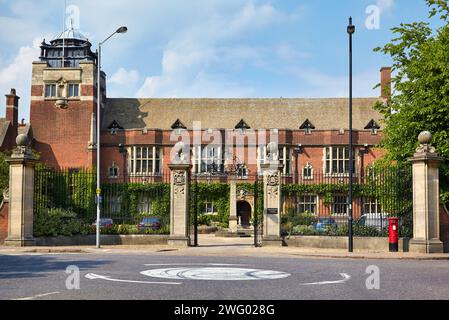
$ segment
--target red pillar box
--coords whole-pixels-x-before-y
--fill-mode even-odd
[[[389,248],[390,252],[398,252],[399,250],[398,244],[399,242],[399,218],[397,218],[391,217],[393,218],[389,218]]]

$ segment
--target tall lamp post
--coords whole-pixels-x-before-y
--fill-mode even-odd
[[[127,27],[123,26],[119,28],[112,34],[103,41],[99,43],[98,51],[97,72],[97,118],[96,116],[97,124],[97,183],[96,198],[97,210],[96,233],[96,247],[100,249],[100,227],[101,205],[101,185],[100,178],[101,180],[100,165],[100,146],[101,124],[101,67],[101,49],[103,44],[105,43],[116,34],[122,34],[128,31]]]
[[[353,252],[353,175],[354,171],[353,150],[353,123],[352,112],[353,96],[352,88],[353,84],[352,73],[352,54],[353,48],[352,41],[352,37],[355,32],[355,27],[352,22],[352,16],[349,19],[349,24],[347,28],[347,32],[349,36],[349,216],[348,227],[349,231],[348,234],[349,252]]]

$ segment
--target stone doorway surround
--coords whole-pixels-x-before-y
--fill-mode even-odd
[[[253,217],[254,207],[254,194],[249,192],[243,188],[238,184],[239,179],[231,179],[230,184],[230,209],[229,230],[232,232],[237,232],[240,227],[241,229],[241,222],[239,217],[238,206],[239,203],[247,203],[251,209],[250,214],[249,221]],[[251,226],[251,222],[250,224],[249,228]]]

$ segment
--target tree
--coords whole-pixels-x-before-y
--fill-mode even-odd
[[[449,160],[449,7],[448,0],[426,0],[429,10],[429,21],[425,22],[403,23],[398,27],[391,29],[395,37],[387,45],[374,49],[392,57],[394,74],[392,81],[395,90],[388,104],[377,104],[376,108],[383,114],[386,126],[381,146],[388,151],[387,160],[403,162],[414,153],[418,145],[417,137],[421,131],[428,130],[433,134],[433,144],[436,148],[438,153]],[[444,163],[441,169],[442,200],[449,203],[449,163]],[[436,27],[432,27],[431,20],[437,18]]]

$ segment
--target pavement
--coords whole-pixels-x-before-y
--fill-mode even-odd
[[[99,249],[89,246],[53,247],[28,247],[24,248],[0,247],[0,254],[9,255],[36,254],[84,254],[151,254],[164,253],[165,255],[180,256],[196,256],[200,257],[215,256],[229,256],[232,252],[232,256],[241,257],[288,257],[292,258],[297,257],[322,258],[347,259],[370,259],[383,260],[387,259],[396,260],[449,260],[449,253],[443,254],[423,254],[404,252],[392,253],[388,252],[368,251],[357,251],[350,253],[345,250],[337,249],[322,249],[290,247],[269,247],[257,248],[253,247],[253,238],[221,238],[210,235],[199,235],[199,247],[177,248],[165,245],[137,245],[103,246]]]

